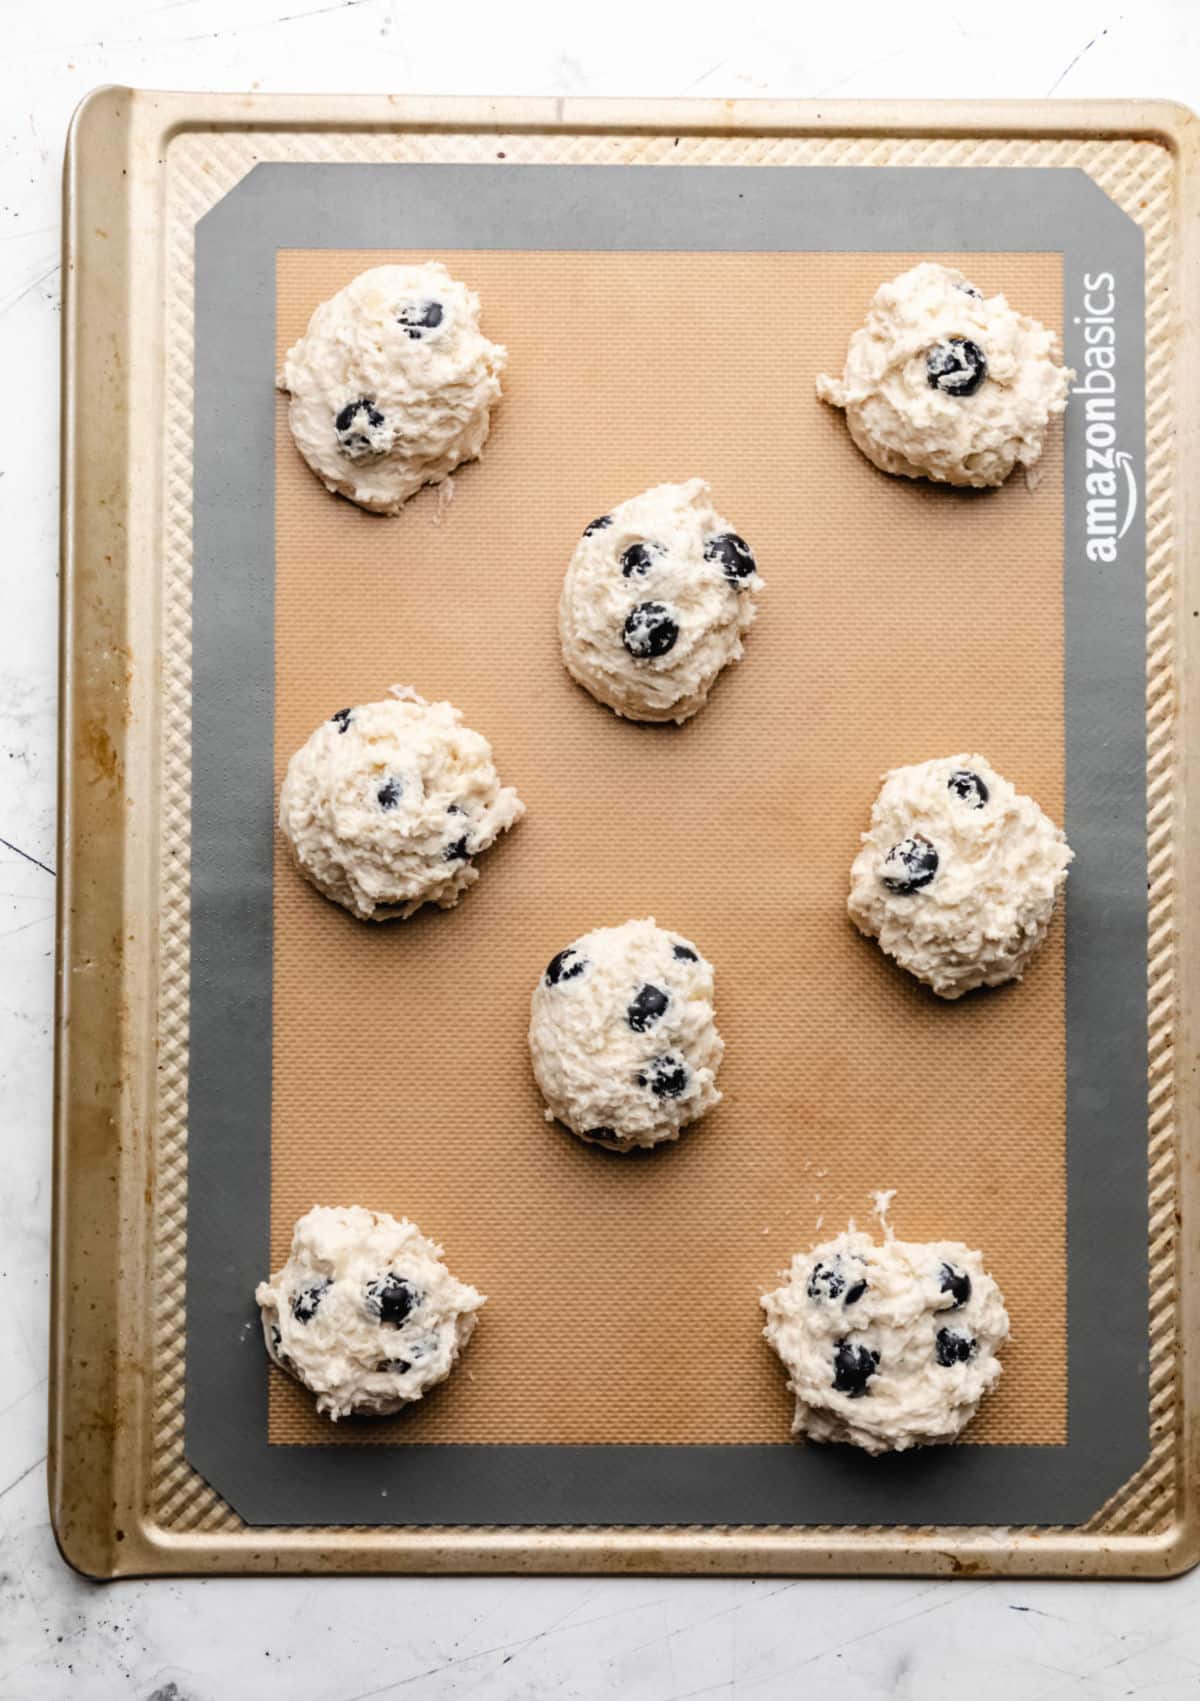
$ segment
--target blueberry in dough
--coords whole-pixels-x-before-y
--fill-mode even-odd
[[[463,836],[446,846],[443,855],[445,861],[450,862],[464,860],[470,856],[467,836]]]
[[[366,1284],[366,1298],[368,1309],[377,1315],[382,1323],[398,1327],[403,1323],[418,1302],[418,1296],[409,1282],[394,1272],[389,1273]]]
[[[582,535],[585,539],[600,530],[610,527],[613,522],[612,514],[604,514],[592,520],[585,528]]]
[[[955,286],[959,291],[977,300],[983,300],[982,292],[976,287],[968,282],[964,281],[959,283]]]
[[[412,1367],[410,1361],[400,1358],[398,1359],[387,1359],[380,1362],[377,1368],[378,1373],[397,1375],[405,1375]]]
[[[956,797],[976,809],[984,809],[989,799],[989,789],[981,776],[971,771],[959,769],[951,774],[947,783],[948,789],[954,793]]]
[[[714,537],[705,544],[704,554],[706,560],[719,563],[726,578],[738,589],[757,572],[755,559],[744,539],[735,533],[729,532]]]
[[[374,452],[377,441],[370,435],[384,425],[385,417],[371,398],[361,398],[346,405],[337,415],[334,423],[339,445],[343,453],[353,458]]]
[[[929,840],[917,834],[904,839],[892,847],[885,858],[881,875],[882,884],[890,891],[899,895],[909,895],[929,885],[935,877],[939,864],[938,852]]]
[[[378,790],[376,796],[380,807],[386,812],[393,810],[400,801],[402,789],[400,782],[393,778],[389,778]]]
[[[685,1063],[672,1052],[653,1058],[637,1078],[639,1086],[646,1087],[658,1098],[679,1098],[686,1090],[691,1076]]]
[[[877,1372],[880,1360],[879,1353],[859,1344],[843,1339],[836,1344],[833,1359],[833,1389],[852,1398],[861,1398],[868,1393],[868,1382]]]
[[[698,955],[693,949],[688,946],[681,944],[675,944],[673,948],[673,956],[678,960],[695,962],[699,960]]]
[[[951,1367],[955,1365],[968,1363],[975,1354],[977,1345],[975,1340],[956,1331],[943,1328],[937,1332],[935,1347],[937,1363],[943,1367]]]
[[[664,989],[647,982],[640,989],[626,1011],[626,1021],[635,1032],[644,1032],[660,1020],[670,1005],[670,996]]]
[[[637,660],[659,658],[672,650],[679,636],[679,625],[665,605],[652,601],[637,605],[628,615],[624,624],[622,641],[626,650]]]
[[[572,945],[555,954],[545,972],[545,981],[548,986],[555,986],[566,980],[575,978],[582,974],[587,965],[587,958],[578,953]]]
[[[350,729],[352,711],[350,708],[341,708],[330,717],[332,723],[338,726],[339,733],[344,734]]]
[[[827,1262],[818,1261],[814,1266],[807,1282],[807,1293],[809,1298],[815,1300],[836,1300],[844,1293],[847,1286],[841,1259],[837,1257]]]
[[[965,1306],[970,1299],[972,1291],[971,1279],[967,1273],[948,1263],[942,1262],[939,1278],[940,1292],[952,1294],[953,1303],[948,1309],[957,1310]]]
[[[649,572],[657,556],[662,553],[659,546],[643,542],[631,544],[622,554],[620,560],[623,577],[629,578],[633,575],[644,576]]]
[[[858,1302],[868,1290],[868,1282],[864,1279],[860,1279],[847,1290],[843,1302],[844,1306],[850,1306]]]
[[[443,321],[444,311],[442,304],[434,299],[407,304],[398,311],[397,318],[407,336],[415,340],[421,340],[427,331],[439,327]]]
[[[311,1321],[317,1311],[326,1292],[331,1284],[327,1279],[322,1279],[298,1291],[292,1299],[292,1311],[297,1321],[305,1324]]]
[[[926,358],[927,379],[929,387],[955,397],[965,398],[974,395],[982,386],[988,375],[987,361],[982,349],[970,339],[955,336],[944,339],[933,346],[928,352]]]
[[[586,1140],[601,1143],[614,1142],[618,1139],[615,1130],[607,1126],[600,1126],[586,1130],[582,1136]]]

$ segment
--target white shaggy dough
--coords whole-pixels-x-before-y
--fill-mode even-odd
[[[1002,484],[1018,462],[1030,468],[1041,458],[1050,420],[1065,410],[1072,371],[1060,365],[1056,333],[1010,307],[1003,294],[984,299],[959,270],[924,261],[878,289],[862,326],[851,338],[841,380],[821,374],[816,383],[818,397],[845,410],[850,436],[867,457],[884,472],[964,486],[988,487]]]
[[[907,1243],[888,1236],[881,1245],[854,1228],[793,1259],[787,1283],[761,1298],[767,1321],[763,1334],[785,1365],[796,1402],[792,1433],[815,1440],[852,1443],[872,1454],[953,1440],[972,1418],[983,1395],[1002,1373],[995,1352],[1008,1336],[1009,1322],[998,1286],[984,1270],[981,1254],[957,1242]]]
[[[889,771],[872,809],[871,824],[852,866],[848,911],[856,926],[907,970],[943,998],[954,999],[981,985],[995,986],[1020,977],[1045,939],[1073,855],[1063,835],[1031,798],[1021,795],[980,756],[962,754]]]
[[[567,570],[560,599],[560,632],[564,662],[571,676],[601,702],[623,717],[647,722],[685,721],[702,707],[722,668],[743,656],[742,638],[756,616],[755,594],[764,588],[749,547],[713,507],[708,483],[697,477],[683,483],[660,485],[621,503],[610,513],[592,521],[579,541]]]
[[[705,1114],[722,1097],[715,1084],[724,1048],[713,1019],[713,969],[689,940],[658,928],[653,917],[590,931],[555,956],[533,991],[529,1037],[534,1073],[547,1105],[546,1120],[558,1119],[584,1140],[622,1151],[677,1139],[682,1128]]]
[[[279,823],[299,868],[321,892],[364,920],[406,918],[427,902],[449,909],[479,876],[472,861],[525,813],[515,789],[501,785],[487,739],[463,725],[460,712],[447,702],[428,703],[408,688],[394,687],[392,699],[341,710],[317,729],[291,759],[280,793]]]
[[[489,433],[491,409],[499,398],[507,350],[485,339],[479,327],[480,299],[437,262],[413,266],[385,265],[364,272],[314,311],[305,334],[287,354],[276,383],[290,394],[289,425],[300,453],[328,489],[375,513],[395,514],[422,485],[442,482],[459,464],[478,458]]]
[[[357,1207],[314,1207],[296,1223],[289,1258],[283,1268],[255,1289],[267,1350],[273,1361],[317,1395],[317,1410],[335,1421],[350,1414],[386,1415],[400,1410],[447,1377],[472,1334],[484,1296],[454,1277],[441,1261],[442,1248],[424,1237],[412,1222]]]

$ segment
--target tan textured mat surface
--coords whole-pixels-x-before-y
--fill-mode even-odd
[[[796,1249],[869,1215],[871,1189],[897,1187],[892,1223],[903,1237],[957,1236],[983,1248],[1014,1318],[1004,1378],[969,1434],[974,1441],[1056,1444],[1065,1440],[1064,1046],[1061,926],[1023,986],[941,1005],[857,936],[843,913],[849,863],[885,767],[974,748],[1062,819],[1061,440],[1053,432],[1036,494],[1018,477],[997,493],[952,492],[885,478],[854,450],[840,416],[815,402],[814,373],[837,368],[876,284],[921,256],[562,254],[439,254],[483,295],[485,331],[510,347],[510,368],[484,461],[460,472],[446,513],[426,490],[396,519],[374,518],[327,494],[296,455],[278,402],[276,773],[321,718],[401,682],[454,702],[493,743],[501,774],[527,801],[528,817],[480,863],[482,879],[455,910],[377,928],[356,922],[308,888],[279,849],[275,889],[272,1268],[285,1257],[293,1220],[313,1203],[360,1203],[412,1217],[491,1299],[459,1374],[409,1415],[380,1424],[328,1426],[287,1378],[272,1374],[273,1442],[785,1442],[791,1408],[780,1367],[761,1339],[757,1296]],[[559,663],[555,607],[565,563],[586,521],[652,482],[707,476],[719,508],[750,542],[768,585],[745,657],[684,730],[622,723],[569,682]],[[529,989],[551,954],[588,927],[645,914],[696,939],[716,966],[725,1102],[674,1147],[626,1158],[587,1148],[543,1121],[525,1046]],[[367,266],[416,255],[319,251],[278,256],[278,350],[300,335],[314,306]],[[1057,325],[1061,314],[1059,257],[990,255],[963,266],[980,286]]]

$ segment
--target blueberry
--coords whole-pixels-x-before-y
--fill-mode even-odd
[[[378,804],[385,812],[390,811],[396,807],[400,799],[402,790],[401,783],[393,778],[389,778],[379,789],[376,795]]]
[[[661,1018],[669,1006],[670,998],[666,991],[650,983],[644,983],[625,1012],[628,1025],[636,1032],[643,1033]]]
[[[843,1302],[845,1306],[853,1305],[861,1299],[867,1290],[868,1284],[865,1279],[860,1279],[847,1290]]]
[[[960,1309],[969,1301],[972,1291],[972,1285],[969,1274],[944,1261],[940,1268],[939,1281],[940,1292],[949,1293],[953,1296],[953,1305],[946,1309],[955,1310]]]
[[[293,1315],[297,1321],[306,1324],[310,1322],[318,1309],[325,1294],[331,1284],[327,1278],[322,1278],[303,1289],[294,1295],[291,1304]]]
[[[340,734],[346,733],[351,723],[352,712],[351,708],[343,708],[335,712],[330,718],[332,723],[337,725]]]
[[[467,836],[463,836],[445,847],[443,854],[443,860],[449,862],[460,861],[468,859],[470,855]]]
[[[397,312],[397,319],[410,339],[420,340],[427,330],[440,326],[444,316],[444,310],[441,303],[432,300],[407,304]]]
[[[983,809],[989,800],[989,790],[982,777],[972,771],[964,770],[957,770],[950,775],[946,787],[955,794],[958,799],[969,804],[973,809]]]
[[[833,1361],[833,1389],[852,1398],[862,1397],[868,1393],[867,1384],[878,1368],[880,1360],[879,1352],[843,1339],[836,1344]]]
[[[586,538],[598,531],[610,527],[614,521],[611,514],[604,514],[589,522],[582,535]]]
[[[384,414],[376,407],[373,398],[361,398],[347,404],[337,415],[334,422],[339,446],[346,455],[353,459],[374,452],[378,446],[372,434],[385,424]]]
[[[419,1297],[409,1282],[394,1272],[389,1273],[368,1283],[366,1289],[367,1308],[385,1324],[400,1327],[417,1303]]]
[[[720,564],[725,577],[737,588],[757,571],[755,560],[748,546],[740,536],[734,533],[726,533],[714,537],[707,542],[704,549],[705,559]]]
[[[916,834],[901,841],[892,847],[885,860],[880,878],[887,889],[899,895],[910,895],[927,886],[932,882],[939,866],[939,856],[932,843],[921,835]]]
[[[379,1363],[376,1368],[378,1373],[402,1375],[408,1372],[412,1367],[410,1361],[403,1359],[386,1359]]]
[[[617,1142],[618,1138],[614,1129],[607,1126],[601,1126],[587,1130],[584,1137],[589,1140],[604,1142]]]
[[[955,284],[956,289],[975,299],[983,299],[982,291],[966,281]]]
[[[555,955],[545,971],[545,983],[549,986],[557,985],[563,981],[575,978],[582,974],[587,966],[588,960],[577,952],[574,946],[569,946]]]
[[[657,1098],[677,1098],[685,1092],[690,1080],[690,1073],[685,1063],[676,1054],[668,1053],[652,1059],[645,1069],[637,1078],[638,1085],[644,1088],[648,1087]]]
[[[929,386],[945,394],[960,398],[969,397],[978,391],[988,376],[987,360],[983,352],[972,340],[959,337],[952,337],[943,340],[933,346],[926,355],[927,378]]]
[[[620,561],[623,575],[627,578],[633,575],[644,576],[648,573],[656,557],[662,553],[660,546],[651,543],[639,542],[631,545],[621,554]]]
[[[627,616],[623,630],[623,645],[637,661],[664,656],[673,648],[679,636],[679,626],[665,605],[657,602],[648,602],[637,605]]]
[[[810,1274],[806,1290],[809,1298],[815,1300],[835,1300],[841,1296],[846,1288],[846,1281],[840,1257],[836,1257],[829,1263],[817,1262]]]
[[[977,1350],[977,1342],[972,1338],[952,1330],[944,1329],[937,1332],[935,1347],[937,1363],[943,1367],[951,1367],[957,1364],[965,1364],[973,1358]]]
[[[280,1349],[282,1340],[281,1332],[277,1324],[272,1324],[271,1329],[271,1337],[272,1347],[277,1351]]]
[[[677,943],[673,947],[673,956],[678,960],[695,962],[699,960],[697,952],[689,946]]]

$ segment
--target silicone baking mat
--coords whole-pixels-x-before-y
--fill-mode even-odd
[[[1081,376],[1085,301],[1112,296],[1125,454],[1140,442],[1141,280],[1138,234],[1078,175],[1025,173],[515,168],[502,176],[460,167],[261,167],[201,225],[197,244],[190,1275],[188,1453],[249,1521],[648,1522],[1060,1521],[1145,1434],[1145,1176],[1115,1179],[1124,1143],[1145,1140],[1144,626],[1137,513],[1122,547],[1129,571],[1098,575],[1080,535],[1085,397],[1068,413],[1066,491],[1057,431],[1037,484],[969,494],[888,479],[867,465],[811,388],[817,370],[835,368],[877,282],[925,254],[942,254],[1063,330]],[[982,1246],[1012,1305],[1015,1332],[1003,1382],[965,1446],[879,1462],[789,1443],[784,1378],[760,1339],[756,1298],[795,1249],[866,1214],[872,1188],[897,1187],[895,1223],[905,1236],[955,1235]],[[437,254],[483,294],[487,331],[511,347],[505,397],[483,463],[460,472],[449,507],[427,492],[389,522],[330,498],[297,459],[265,379],[314,306],[368,263]],[[299,883],[271,832],[274,791],[289,752],[337,706],[381,695],[393,680],[454,701],[488,737],[531,809],[457,911],[387,928],[358,926]],[[882,769],[900,762],[978,748],[1065,823],[1078,854],[1065,918],[1024,986],[947,1007],[907,981],[844,920],[845,873]],[[563,566],[586,520],[647,484],[700,473],[757,552],[768,586],[746,658],[686,729],[620,724],[569,684],[556,658],[555,603]],[[523,1044],[529,988],[549,955],[586,927],[648,912],[698,940],[716,965],[727,1102],[675,1148],[627,1160],[580,1147],[542,1122]],[[324,1428],[254,1340],[253,1281],[283,1258],[293,1218],[319,1200],[409,1213],[492,1298],[462,1371],[420,1410],[392,1423]],[[1099,239],[1113,288],[1087,284]],[[1087,1198],[1089,1238],[1070,1242],[1069,1221]]]
[[[449,508],[430,490],[388,525],[330,498],[293,448],[281,396],[276,444],[275,775],[329,708],[382,694],[394,678],[453,701],[493,739],[501,770],[530,808],[457,913],[386,929],[355,926],[297,879],[281,840],[275,862],[271,1268],[284,1261],[294,1220],[315,1201],[367,1202],[428,1224],[491,1299],[459,1383],[392,1423],[327,1425],[296,1383],[271,1378],[273,1441],[787,1443],[791,1402],[779,1364],[761,1339],[757,1300],[792,1251],[869,1214],[872,1188],[897,1187],[893,1216],[902,1233],[984,1246],[1014,1318],[1002,1387],[969,1434],[978,1441],[1060,1444],[1066,1437],[1063,930],[1022,989],[948,1006],[916,988],[856,933],[844,914],[847,869],[881,770],[893,763],[980,749],[1062,819],[1062,477],[1057,431],[1036,494],[1017,479],[992,497],[895,482],[871,468],[812,390],[816,371],[835,369],[877,283],[912,263],[913,255],[453,253],[436,255],[482,295],[487,332],[510,347],[506,395],[482,464],[459,473]],[[768,586],[744,661],[719,684],[708,711],[678,730],[622,723],[573,687],[560,664],[555,615],[565,562],[587,520],[650,483],[707,474],[721,510],[752,543]],[[580,1145],[544,1123],[524,1041],[531,985],[552,953],[590,926],[648,913],[700,942],[716,966],[727,1102],[671,1150],[627,1161]],[[284,250],[277,261],[277,354],[302,334],[314,307],[365,268],[414,254]],[[941,255],[1055,326],[1061,321],[1061,257]]]

